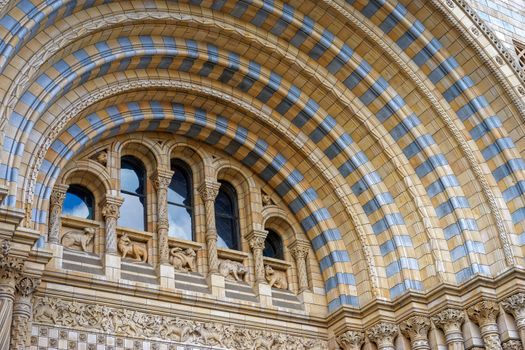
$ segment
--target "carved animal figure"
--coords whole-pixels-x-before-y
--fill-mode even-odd
[[[77,247],[86,253],[88,251],[88,247],[94,239],[95,233],[95,228],[84,228],[84,231],[70,231],[63,235],[61,242],[64,247],[68,248],[72,248]]]
[[[274,345],[279,345],[277,346],[284,344],[286,340],[286,338],[281,335],[280,335],[275,338],[269,337],[260,337],[255,339],[254,344],[252,350],[272,350]]]
[[[55,307],[57,306],[53,303],[49,303],[51,304],[49,305],[46,303],[40,303],[35,309],[33,319],[41,322],[45,322],[53,324],[58,324],[58,311]]]
[[[280,274],[275,273],[275,272],[271,266],[267,265],[265,267],[265,277],[270,287],[274,287],[280,289],[286,289],[288,288],[288,284],[286,278]]]
[[[246,267],[242,263],[229,260],[222,260],[219,265],[219,272],[222,276],[227,277],[231,276],[237,281],[244,281],[246,277],[248,272]]]
[[[184,250],[180,247],[176,247],[171,249],[170,254],[170,263],[174,266],[176,270],[187,272],[188,271],[192,272],[196,271],[195,265],[196,253],[193,249],[189,248]]]
[[[147,250],[142,246],[136,243],[133,243],[127,234],[123,234],[120,238],[118,242],[118,248],[122,255],[122,258],[126,258],[128,256],[136,261],[147,262],[148,254]]]
[[[219,334],[215,331],[209,326],[205,325],[204,326],[200,325],[193,329],[195,333],[199,334],[202,339],[202,340],[205,345],[220,345],[221,347],[225,347]]]

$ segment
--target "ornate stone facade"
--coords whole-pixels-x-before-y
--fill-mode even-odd
[[[510,12],[509,24],[517,35],[525,20],[508,0],[489,12],[484,2],[457,0],[401,1],[226,0],[196,1],[82,1],[0,0],[0,337],[0,349],[35,349],[236,349],[265,350],[522,349],[525,344],[525,172],[525,73],[506,44],[489,28]]]

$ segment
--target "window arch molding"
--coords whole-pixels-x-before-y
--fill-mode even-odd
[[[112,146],[117,160],[116,164],[120,171],[120,159],[125,156],[132,156],[140,160],[144,165],[147,175],[150,176],[156,168],[162,167],[169,168],[169,162],[164,164],[162,156],[163,152],[158,145],[155,145],[152,141],[142,137],[139,141],[133,139],[124,141],[121,143],[117,143]]]
[[[169,158],[168,163],[171,165],[172,160],[176,159],[184,162],[191,172],[193,181],[193,188],[198,187],[198,185],[204,182],[206,178],[210,178],[211,174],[205,173],[210,171],[213,167],[213,163],[209,160],[210,156],[203,152],[197,149],[197,147],[185,142],[178,142],[176,143],[167,145]]]

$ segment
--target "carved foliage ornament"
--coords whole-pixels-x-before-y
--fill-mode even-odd
[[[464,311],[457,309],[446,309],[432,317],[432,320],[436,326],[442,329],[446,334],[452,331],[459,331],[465,319]]]
[[[74,301],[66,301],[62,299],[46,297],[35,300],[34,321],[41,324],[92,330],[138,338],[159,339],[221,347],[229,349],[241,350],[264,349],[274,349],[278,350],[291,349],[319,350],[328,348],[326,341],[311,338],[291,336],[272,331],[243,328],[232,324],[214,323],[207,323],[173,317],[148,314],[133,310],[112,308],[105,305],[91,304],[85,304]]]
[[[17,293],[21,295],[21,296],[28,297],[32,295],[36,290],[37,289],[39,284],[40,284],[40,279],[35,278],[27,276],[24,276],[17,281],[16,285],[16,289]]]
[[[198,189],[199,193],[204,201],[214,201],[218,194],[220,187],[220,183],[204,182]]]
[[[479,325],[481,327],[485,325],[492,324],[496,323],[496,318],[499,313],[499,308],[498,304],[492,301],[484,300],[470,307],[467,311],[469,318]]]
[[[15,280],[20,274],[22,270],[24,265],[22,259],[15,257],[9,256],[10,248],[10,242],[7,240],[3,240],[1,244],[0,267],[0,282],[6,281],[12,284]]]
[[[504,310],[514,315],[518,328],[525,327],[525,293],[518,293],[511,296],[501,302],[501,307],[502,305]]]
[[[523,348],[522,344],[520,340],[508,340],[502,344],[503,350],[523,350]]]
[[[366,333],[369,339],[373,342],[377,344],[379,348],[389,346],[393,346],[395,339],[399,332],[398,326],[392,323],[385,322],[381,322],[368,329]]]
[[[400,329],[401,333],[411,339],[412,342],[422,341],[426,341],[428,332],[430,329],[430,321],[428,317],[422,316],[417,315],[410,318],[402,323],[401,322]]]
[[[360,349],[363,344],[364,344],[365,340],[365,335],[363,332],[355,331],[347,331],[342,334],[336,338],[338,345],[344,350],[349,350]]]

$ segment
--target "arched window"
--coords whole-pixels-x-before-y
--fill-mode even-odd
[[[65,215],[72,216],[93,220],[94,218],[94,198],[92,194],[89,190],[82,186],[78,185],[70,185],[68,189],[64,200],[62,213]]]
[[[265,242],[265,246],[263,252],[263,256],[271,258],[279,259],[283,260],[284,258],[283,245],[281,237],[277,233],[272,230],[268,230],[268,233]]]
[[[134,157],[128,156],[124,156],[121,160],[121,171],[120,175],[121,187],[121,194],[124,200],[120,210],[120,217],[118,222],[119,226],[131,228],[139,230],[146,230],[146,195],[145,188],[146,174],[144,166],[139,160]]]
[[[169,228],[169,235],[172,236],[188,240],[193,240],[193,235],[192,214],[193,210],[192,205],[192,196],[191,177],[189,169],[181,162],[176,160],[172,160],[171,168],[174,172],[168,190],[168,206]]]
[[[218,247],[228,248],[238,250],[240,249],[239,240],[238,215],[237,196],[235,189],[229,183],[221,181],[221,186],[215,202],[215,212],[216,226],[218,238]]]

